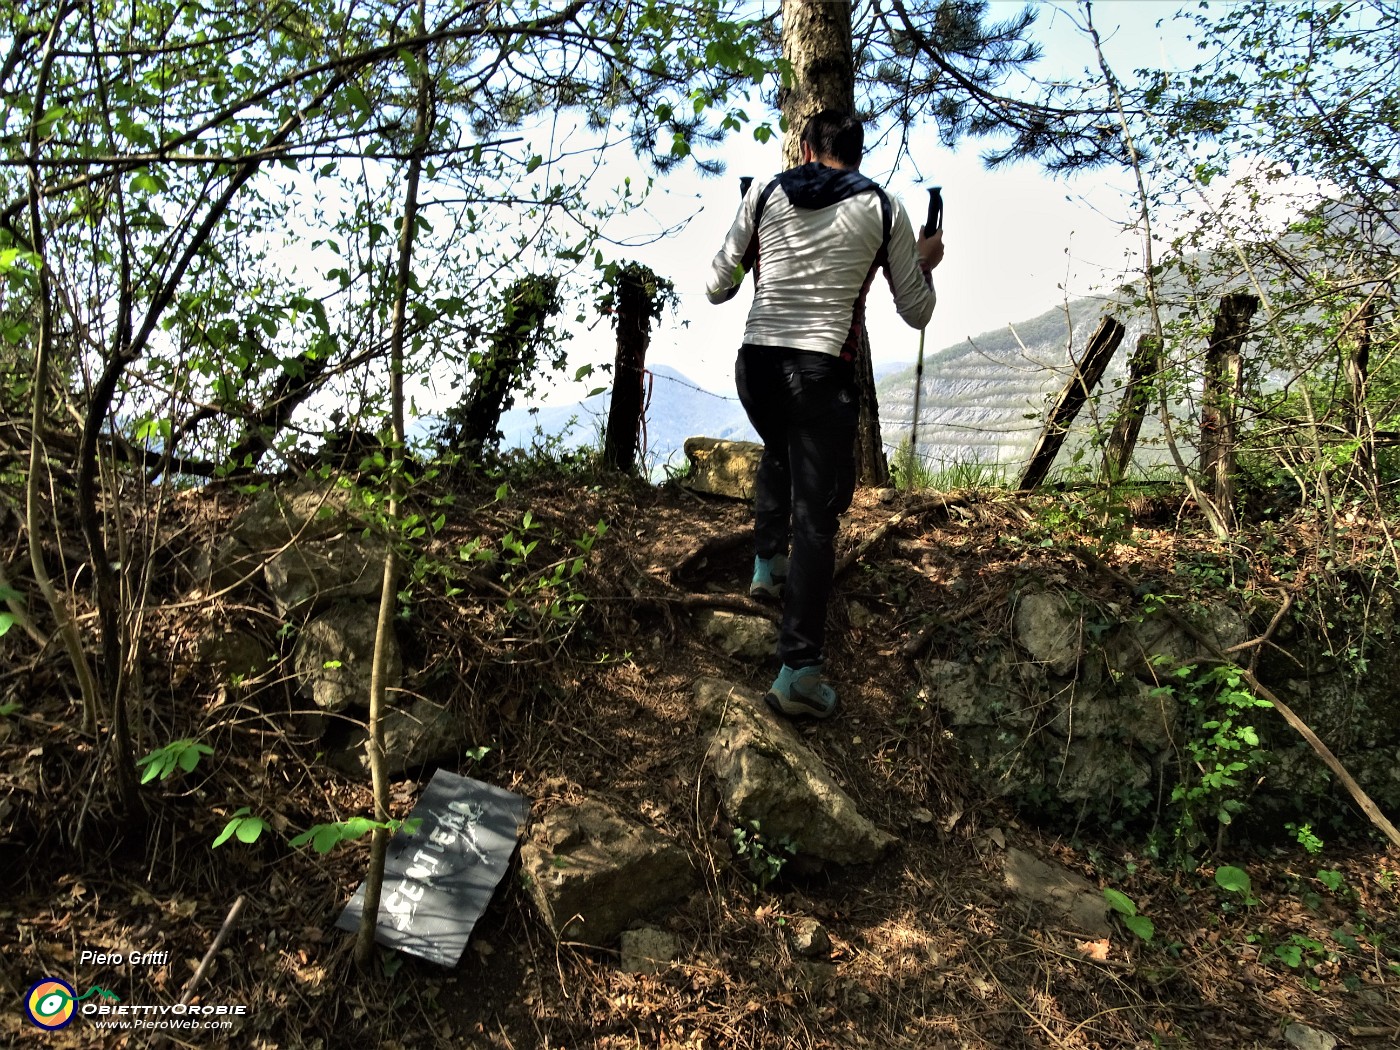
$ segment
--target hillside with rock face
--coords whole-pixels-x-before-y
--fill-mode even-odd
[[[1042,429],[1047,405],[1073,375],[1073,362],[1080,356],[1103,315],[1124,312],[1119,304],[1092,299],[1076,299],[1063,309],[1053,309],[1028,321],[981,335],[925,355],[919,408],[918,455],[935,470],[962,464],[985,464],[1011,477],[1025,464]],[[894,447],[909,439],[913,421],[916,368],[910,366],[888,376],[876,386],[886,444]],[[1126,373],[1125,363],[1143,327],[1140,320],[1130,324],[1100,389],[1109,393],[1104,403],[1118,407],[1111,393],[1119,389]]]
[[[127,849],[116,800],[100,785],[76,814],[70,791],[105,760],[92,741],[61,745],[74,719],[58,660],[7,634],[0,749],[6,902],[0,943],[14,987],[57,969],[136,1002],[173,1002],[238,897],[247,902],[203,985],[204,1000],[249,1003],[250,1018],[209,1046],[533,1046],[954,1047],[984,1050],[1141,1045],[1146,1032],[1178,1047],[1273,1047],[1279,1031],[1392,1031],[1400,1019],[1389,967],[1400,962],[1380,932],[1400,909],[1396,853],[1372,846],[1331,788],[1316,782],[1315,807],[1354,836],[1324,862],[1343,892],[1298,900],[1315,862],[1269,830],[1304,781],[1326,781],[1317,757],[1266,710],[1249,716],[1274,756],[1247,793],[1277,806],[1257,829],[1266,852],[1224,832],[1198,873],[1112,833],[1163,828],[1202,686],[1171,670],[1200,655],[1189,631],[1203,602],[1220,608],[1214,645],[1260,644],[1259,674],[1298,707],[1385,807],[1399,804],[1384,758],[1400,746],[1383,717],[1358,721],[1355,677],[1315,644],[1311,606],[1281,616],[1268,599],[1289,549],[1281,536],[1248,593],[1198,582],[1228,570],[1228,556],[1178,521],[1176,505],[1140,501],[1121,541],[1103,545],[1063,500],[861,491],[843,527],[828,661],[842,709],[828,724],[780,722],[758,700],[772,676],[776,609],[746,598],[749,508],[744,502],[540,467],[500,492],[498,479],[466,479],[415,499],[448,509],[401,579],[390,696],[393,813],[405,817],[436,767],[464,773],[528,799],[521,852],[454,968],[385,954],[387,976],[356,976],[334,919],[364,873],[364,840],[322,854],[286,843],[309,826],[371,812],[362,738],[366,603],[353,592],[361,572],[285,572],[364,541],[365,507],[345,485],[319,480],[253,496],[216,487],[179,496],[152,538],[162,568],[150,591],[138,726],[143,751],[183,738],[209,742],[210,756],[142,790],[158,855]],[[62,944],[132,950],[157,942],[177,963],[119,973],[78,963]],[[1255,902],[1241,909],[1210,873],[1228,862],[1248,870]],[[1119,892],[1156,925],[1151,942],[1120,924],[1102,890]],[[209,846],[243,807],[268,823],[258,840]],[[1307,975],[1254,945],[1318,943]],[[102,1032],[74,1026],[64,1046],[109,1046]],[[18,1040],[23,1019],[7,1015],[0,1031]],[[1357,521],[1346,532],[1360,546],[1369,525]]]

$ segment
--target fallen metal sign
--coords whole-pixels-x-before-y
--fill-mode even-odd
[[[408,819],[420,821],[411,835],[400,829],[390,842],[376,927],[376,942],[445,966],[455,965],[509,864],[528,814],[527,799],[503,789],[440,769],[434,775]],[[351,932],[358,929],[363,909],[364,883],[359,885],[335,926]]]

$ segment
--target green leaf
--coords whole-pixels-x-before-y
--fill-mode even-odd
[[[1338,928],[1331,931],[1331,936],[1340,944],[1351,952],[1359,954],[1362,950],[1358,940],[1351,934],[1342,928]]]
[[[326,854],[342,840],[342,829],[337,825],[321,825],[312,836],[312,845],[317,853]]]
[[[1150,943],[1155,933],[1155,927],[1151,919],[1141,915],[1123,916],[1124,925],[1142,940]]]
[[[219,835],[213,842],[211,848],[217,848],[235,836],[243,843],[250,844],[256,841],[269,826],[262,818],[250,815],[250,808],[245,806],[239,808],[232,816]]]
[[[145,768],[140,783],[145,784],[156,778],[167,779],[177,771],[190,772],[195,768],[203,755],[213,753],[212,747],[189,738],[182,738],[156,749],[137,760],[136,764]]]
[[[14,625],[17,621],[17,617],[13,613],[7,612],[0,612],[0,637],[3,637]]]
[[[1218,868],[1215,874],[1215,881],[1222,888],[1228,891],[1238,893],[1246,896],[1250,893],[1252,884],[1249,876],[1243,869],[1233,866],[1226,865]]]
[[[1133,901],[1124,894],[1114,888],[1104,888],[1103,895],[1110,908],[1122,916],[1132,917],[1137,915],[1137,908]]]
[[[146,171],[135,176],[132,180],[130,185],[131,191],[138,192],[157,193],[165,191],[168,187],[166,181],[157,171]]]

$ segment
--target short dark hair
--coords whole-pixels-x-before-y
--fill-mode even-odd
[[[817,158],[827,158],[847,166],[859,166],[863,151],[863,125],[853,114],[831,109],[821,111],[810,118],[801,136],[801,142],[808,144]]]

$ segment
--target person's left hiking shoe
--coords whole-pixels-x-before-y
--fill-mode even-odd
[[[783,590],[783,583],[787,575],[789,558],[785,555],[779,554],[769,558],[755,557],[753,577],[749,589],[749,597],[754,598],[781,599]]]
[[[785,665],[764,697],[765,701],[772,710],[787,717],[805,717],[823,719],[831,717],[837,709],[838,702],[835,690],[824,680],[821,664],[795,669]]]

